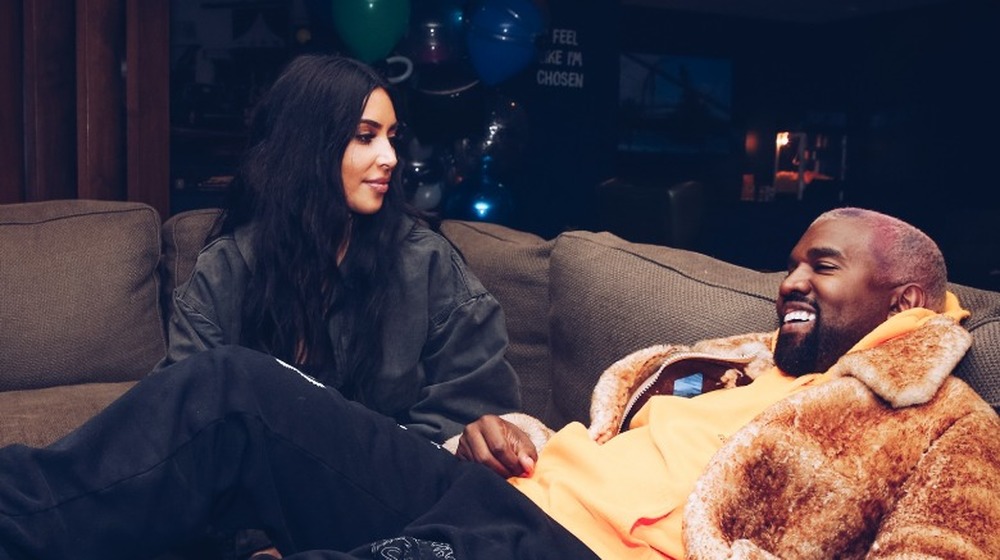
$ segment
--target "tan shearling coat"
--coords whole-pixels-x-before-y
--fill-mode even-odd
[[[877,347],[845,355],[826,373],[835,379],[803,391],[770,407],[726,442],[700,478],[684,510],[684,540],[689,559],[760,558],[1000,558],[1000,418],[967,384],[949,374],[972,342],[968,333],[948,317],[938,316],[911,333],[892,339]],[[637,352],[608,369],[595,389],[590,432],[599,442],[616,434],[635,390],[663,370],[663,364],[693,357],[702,361],[713,356],[733,369],[719,378],[728,383],[771,366],[770,333],[709,341],[691,347],[661,346]]]

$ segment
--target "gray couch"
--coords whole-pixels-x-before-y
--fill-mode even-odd
[[[112,401],[149,371],[165,351],[164,328],[171,290],[190,274],[194,259],[217,210],[196,210],[179,214],[162,223],[154,209],[138,203],[72,200],[0,205],[0,445],[17,442],[41,445],[54,441]],[[472,269],[504,306],[511,340],[508,357],[522,378],[525,410],[556,428],[571,420],[587,421],[590,391],[601,370],[626,353],[659,342],[689,343],[701,339],[776,328],[773,300],[781,273],[760,273],[699,254],[666,247],[631,243],[606,233],[571,231],[549,240],[494,224],[446,221],[441,230],[462,251]],[[973,314],[967,325],[976,341],[957,371],[995,407],[1000,407],[1000,294],[953,284],[953,289]]]

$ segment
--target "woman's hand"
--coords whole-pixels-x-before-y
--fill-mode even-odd
[[[486,415],[465,427],[458,444],[456,455],[463,459],[483,464],[504,477],[519,476],[531,476],[537,457],[537,450],[528,435],[515,425],[495,415]]]

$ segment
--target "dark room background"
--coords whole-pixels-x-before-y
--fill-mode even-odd
[[[477,2],[413,1],[408,30],[387,56],[407,56],[415,65],[411,76],[397,85],[400,113],[410,126],[404,156],[408,192],[415,201],[446,217],[493,220],[549,237],[569,228],[604,229],[615,222],[651,218],[641,199],[614,206],[615,217],[597,199],[597,185],[610,179],[645,189],[663,189],[688,180],[703,185],[705,201],[697,242],[691,248],[758,269],[781,269],[788,249],[811,218],[826,208],[847,203],[883,210],[915,223],[941,242],[955,281],[1000,289],[1000,238],[993,224],[1000,216],[1000,195],[992,168],[1000,148],[996,78],[1000,2],[982,0],[931,2],[904,9],[813,22],[661,9],[608,0],[529,0],[544,24],[533,41],[533,58],[504,76],[488,76],[461,54],[444,62],[420,62],[429,23],[456,23],[440,17],[462,8],[466,29]],[[353,52],[333,27],[327,1],[218,2],[174,0],[171,19],[171,210],[216,204],[239,148],[245,108],[285,61],[299,52]],[[636,61],[684,69],[666,76],[683,94],[676,101],[705,118],[681,144],[665,143],[639,149],[627,146],[623,135],[634,133],[620,97],[627,86],[621,68]],[[782,131],[827,135],[843,142],[843,176],[825,196],[774,195],[775,136]],[[394,76],[406,68],[382,58],[372,63]],[[487,198],[491,207],[475,206]]]

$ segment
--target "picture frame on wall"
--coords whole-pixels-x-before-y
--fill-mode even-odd
[[[726,154],[732,150],[731,106],[732,102],[732,65],[729,59],[692,56],[634,53],[625,53],[620,56],[620,74],[618,116],[618,150],[629,152],[657,152],[695,154]]]

